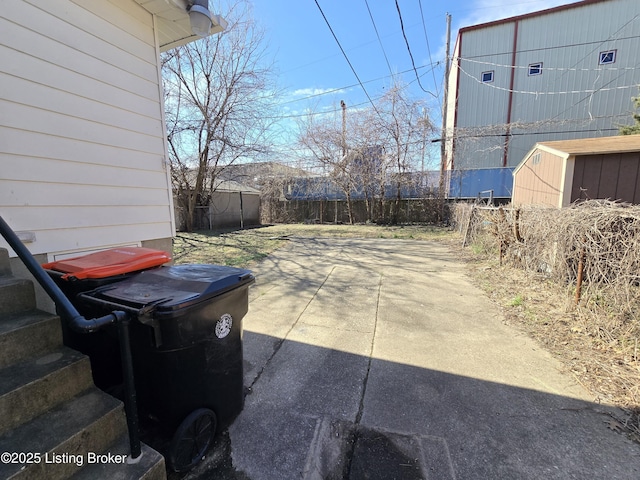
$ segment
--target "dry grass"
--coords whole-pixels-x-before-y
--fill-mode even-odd
[[[464,234],[470,247],[463,250],[471,262],[473,275],[494,299],[503,306],[507,321],[524,329],[564,362],[568,370],[600,401],[617,405],[625,409],[630,415],[622,423],[631,438],[640,441],[640,307],[640,291],[637,280],[640,269],[640,208],[605,202],[588,202],[583,205],[561,210],[528,208],[519,211],[518,232],[514,230],[515,210],[481,210],[469,220],[468,206],[461,208],[457,215],[461,228],[455,247],[460,248]],[[580,298],[576,304],[576,282],[581,256],[584,269],[584,282]]]
[[[385,238],[427,240],[436,240],[445,236],[449,233],[446,229],[427,225],[386,226],[371,224],[358,225],[300,224],[280,224],[249,229],[230,231],[205,231],[190,233],[178,233],[174,241],[174,259],[178,264],[193,263],[208,263],[233,266],[247,267],[263,259],[270,253],[283,245],[287,238],[292,236],[309,237],[358,238]]]

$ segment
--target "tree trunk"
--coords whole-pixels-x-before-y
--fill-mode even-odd
[[[352,226],[354,224],[353,213],[352,201],[350,193],[347,193],[347,206],[348,212],[349,222]]]

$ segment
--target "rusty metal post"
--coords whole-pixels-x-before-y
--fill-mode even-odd
[[[501,205],[498,209],[499,219],[499,223],[496,224],[496,233],[498,238],[499,244],[499,265],[502,266],[504,256],[506,252],[507,243],[505,238],[503,238],[502,230],[501,225],[502,227],[502,222],[507,223],[506,215]]]
[[[520,233],[519,221],[520,219],[520,209],[515,209],[514,214],[514,225],[513,227],[515,240],[519,243],[523,243],[523,240]]]
[[[575,296],[575,305],[578,305],[581,297],[581,293],[583,280],[584,268],[585,257],[586,253],[584,245],[581,249],[579,260],[577,276],[577,280]]]

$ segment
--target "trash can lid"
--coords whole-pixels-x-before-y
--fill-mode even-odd
[[[255,279],[251,271],[239,268],[216,265],[202,264],[168,266],[141,272],[126,280],[95,290],[91,295],[102,299],[136,308],[142,308],[149,305],[156,305],[155,311],[167,313],[194,305],[212,298],[239,287],[253,283]]]
[[[45,269],[64,273],[61,278],[67,280],[99,279],[138,271],[159,266],[171,261],[171,256],[166,251],[140,247],[118,247],[86,255],[48,263],[41,265]]]

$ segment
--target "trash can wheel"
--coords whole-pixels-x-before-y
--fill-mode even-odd
[[[201,408],[189,414],[181,423],[173,436],[168,453],[168,458],[171,468],[176,472],[185,472],[190,470],[199,463],[210,446],[212,442],[216,429],[217,422],[215,413],[211,409]]]

